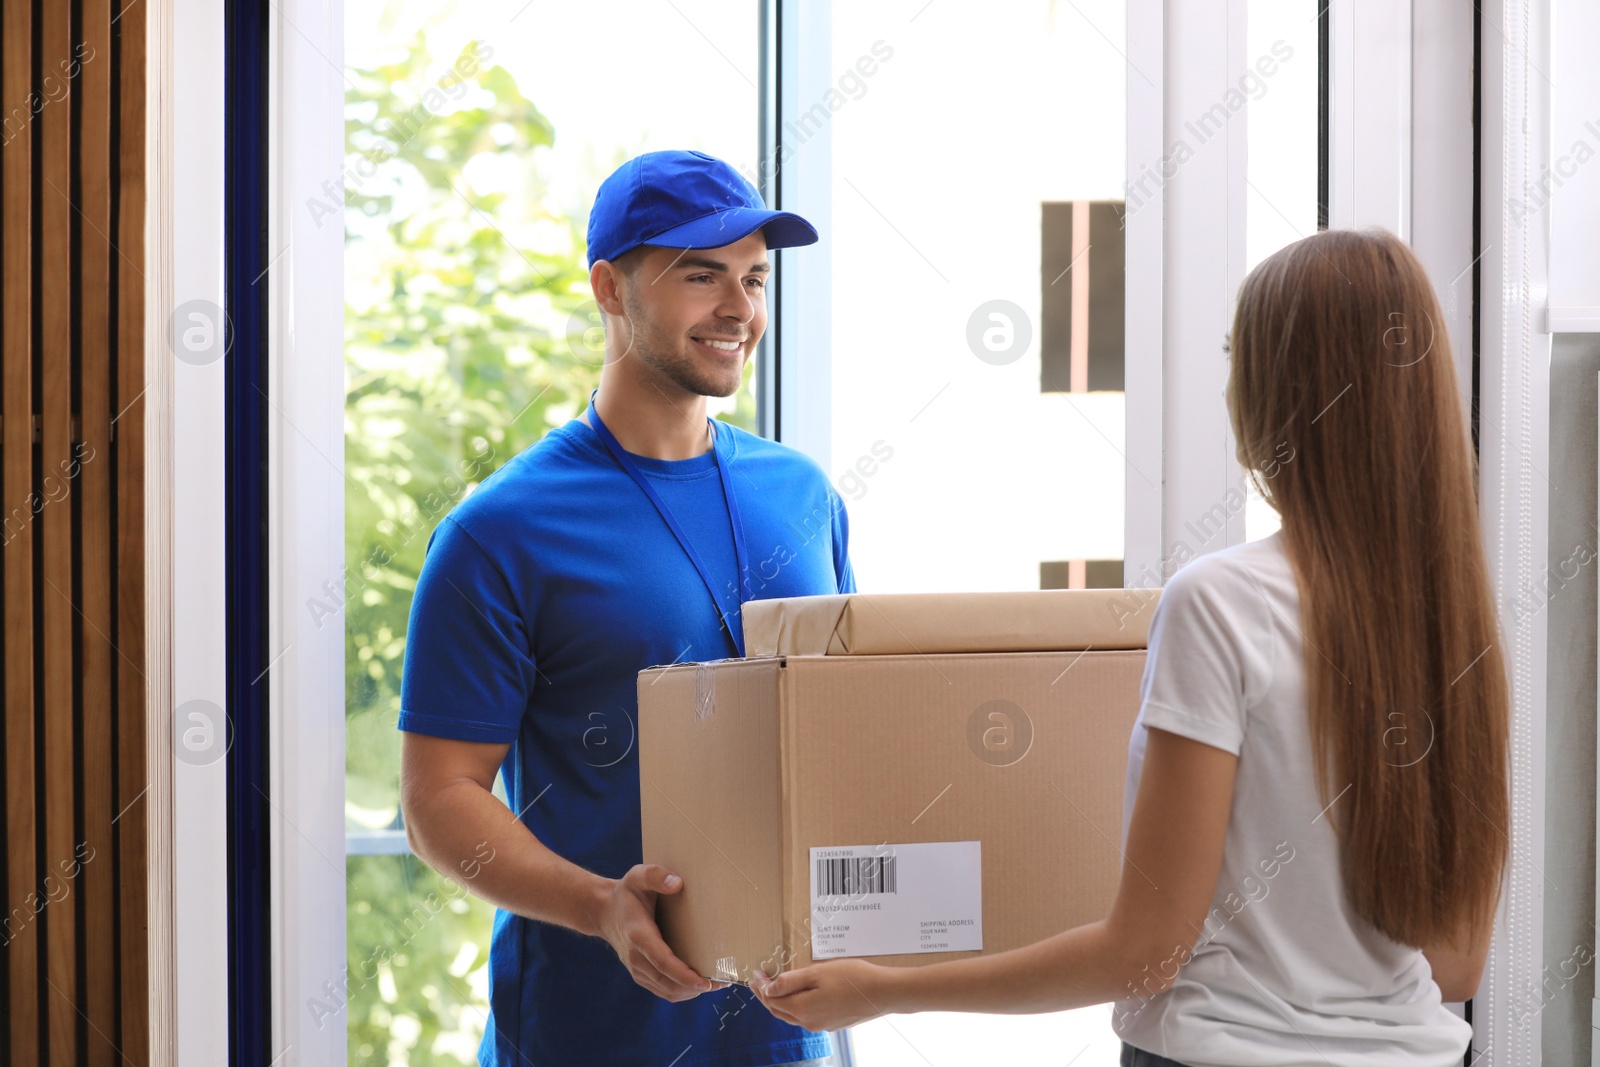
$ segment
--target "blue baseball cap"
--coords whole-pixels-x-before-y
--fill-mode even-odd
[[[589,219],[587,237],[589,266],[600,260],[612,261],[633,248],[645,244],[675,248],[714,248],[730,244],[764,228],[768,249],[808,245],[820,239],[815,228],[798,214],[767,209],[757,189],[725,161],[698,151],[667,150],[644,153],[624,163],[600,185]]]

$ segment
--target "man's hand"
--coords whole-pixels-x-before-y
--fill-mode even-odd
[[[655,920],[655,901],[659,894],[681,892],[682,879],[658,864],[634,865],[621,879],[610,881],[610,891],[598,916],[599,931],[612,947],[637,984],[669,1001],[681,1002],[708,991],[725,987],[729,984],[703,978],[674,954],[662,938]]]

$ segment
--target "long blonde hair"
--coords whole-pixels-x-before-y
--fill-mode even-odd
[[[1508,688],[1477,514],[1476,469],[1443,317],[1424,270],[1409,248],[1390,233],[1375,231],[1324,231],[1282,249],[1252,270],[1241,286],[1232,332],[1228,402],[1241,463],[1282,519],[1283,536],[1300,591],[1306,682],[1318,791],[1338,833],[1344,888],[1354,910],[1393,940],[1416,947],[1456,941],[1492,918],[1508,853]]]

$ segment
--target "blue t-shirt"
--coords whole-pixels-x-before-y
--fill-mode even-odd
[[[614,879],[642,860],[636,674],[650,665],[723,659],[737,654],[699,574],[651,502],[586,423],[574,418],[496,470],[442,520],[431,534],[409,617],[399,729],[453,739],[512,744],[501,769],[510,807],[544,845],[586,870]],[[636,984],[607,941],[497,909],[489,962],[490,1017],[478,1058],[485,1067],[761,1067],[829,1055],[828,1037],[777,1020],[743,986],[733,985],[672,1004]],[[744,528],[753,599],[856,591],[848,557],[845,505],[814,461],[792,449],[714,419]],[[733,625],[740,625],[732,531],[714,454],[681,460],[633,457],[667,504],[714,577],[726,576],[718,595]]]

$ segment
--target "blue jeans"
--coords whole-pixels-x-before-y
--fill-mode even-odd
[[[1120,1067],[1186,1067],[1177,1061],[1135,1047],[1123,1042],[1122,1049]]]

